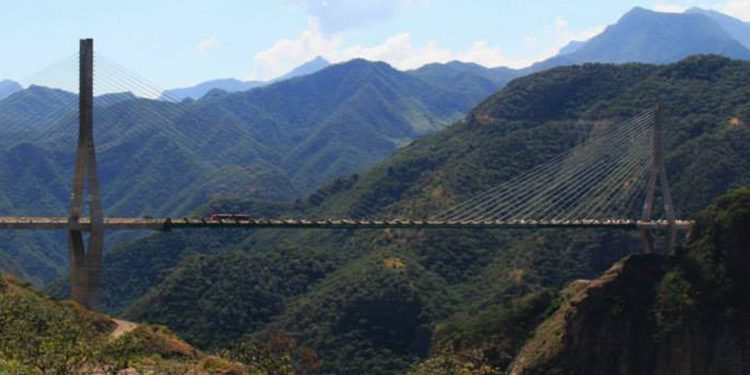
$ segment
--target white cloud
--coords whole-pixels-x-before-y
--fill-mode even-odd
[[[585,41],[599,34],[604,30],[605,26],[596,26],[584,29],[576,30],[571,28],[568,21],[558,16],[551,24],[543,29],[539,34],[533,35],[528,35],[524,37],[524,42],[526,50],[529,55],[528,62],[537,62],[557,55],[561,48],[573,41]]]
[[[202,53],[208,50],[216,47],[220,45],[222,43],[221,42],[217,37],[213,36],[212,37],[208,37],[203,39],[199,41],[196,47],[197,52]]]
[[[502,50],[498,47],[489,45],[484,41],[478,41],[473,43],[469,50],[459,54],[456,60],[471,62],[490,67],[505,66],[513,66],[518,67],[528,65],[529,61],[517,60],[511,60],[504,55]]]
[[[573,41],[585,41],[599,34],[604,30],[605,26],[596,26],[580,30],[575,30],[571,29],[567,20],[558,17],[555,21],[555,37],[558,48],[563,46]]]
[[[372,47],[366,47],[359,45],[352,46],[345,48],[339,52],[335,58],[336,60],[345,61],[350,59],[359,57],[375,61],[385,61],[400,69],[413,69],[430,62],[446,62],[454,59],[454,54],[450,49],[439,46],[437,42],[431,41],[422,46],[414,46],[410,33],[400,33],[390,37],[380,44]]]
[[[342,38],[338,36],[329,36],[321,34],[316,20],[311,18],[309,27],[305,30],[295,39],[284,38],[278,41],[271,47],[254,55],[254,70],[252,74],[252,79],[267,79],[274,78],[289,71],[295,67],[318,56],[322,56],[331,59],[335,56],[342,43]]]
[[[285,0],[286,3],[294,7],[301,8],[318,21],[322,32],[329,34],[366,26],[389,19],[399,12],[409,8],[413,5],[424,0]]]
[[[487,66],[525,66],[529,61],[516,61],[505,57],[499,47],[489,45],[483,41],[477,41],[464,50],[457,51],[441,46],[433,40],[421,45],[415,45],[410,33],[398,33],[388,38],[381,43],[373,46],[355,45],[344,45],[344,37],[327,35],[319,30],[317,22],[312,18],[309,27],[293,39],[286,38],[278,41],[269,48],[257,53],[253,58],[254,68],[250,78],[255,79],[270,79],[285,73],[297,66],[318,56],[322,56],[333,62],[344,62],[358,57],[374,61],[384,61],[397,68],[404,70],[417,68],[427,63],[457,60],[478,63]]]
[[[721,12],[740,19],[744,21],[750,21],[750,0],[730,0],[720,5],[716,8]]]
[[[341,62],[356,58],[362,58],[374,61],[384,61],[401,70],[414,69],[428,63],[438,62],[442,63],[454,60],[477,63],[489,67],[503,66],[515,68],[525,67],[534,62],[556,55],[560,48],[574,40],[586,40],[604,30],[602,26],[579,30],[573,30],[565,19],[558,18],[540,34],[526,36],[524,40],[528,47],[534,47],[526,58],[513,58],[506,55],[500,46],[492,45],[486,41],[478,40],[463,49],[452,49],[441,45],[435,40],[416,45],[410,33],[402,32],[389,37],[381,43],[369,46],[358,44],[346,45],[343,35],[338,34],[332,35],[321,31],[319,21],[311,16],[308,28],[300,33],[296,38],[286,38],[279,40],[270,47],[255,54],[253,58],[253,70],[249,78],[266,80],[280,76],[297,66],[318,56],[322,56],[332,62]]]

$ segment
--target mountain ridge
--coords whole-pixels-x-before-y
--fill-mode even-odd
[[[186,99],[198,100],[215,90],[230,93],[245,91],[255,88],[261,87],[285,80],[312,74],[329,66],[330,62],[319,56],[311,60],[304,63],[285,74],[277,78],[266,81],[243,81],[233,78],[220,79],[207,81],[188,87],[165,90],[160,97],[161,100],[179,101]]]
[[[0,80],[0,100],[1,100],[22,89],[21,85],[15,81],[7,80]]]
[[[300,65],[289,72],[281,76],[270,81],[271,82],[276,82],[299,77],[315,73],[331,65],[331,63],[327,60],[321,56],[317,56],[311,60]]]
[[[745,47],[750,49],[750,22],[744,22],[738,19],[716,11],[694,7],[687,10],[686,13],[693,13],[702,14],[710,18],[716,22],[731,36],[736,40],[744,45]]]
[[[695,54],[716,54],[740,60],[750,60],[750,50],[732,37],[716,22],[702,13],[667,13],[651,11],[640,7],[635,7],[625,14],[614,24],[609,26],[601,33],[593,37],[582,44],[574,45],[573,51],[567,50],[557,56],[534,64],[521,70],[527,73],[531,73],[554,67],[586,63],[628,63],[633,62],[662,64],[671,63]]]

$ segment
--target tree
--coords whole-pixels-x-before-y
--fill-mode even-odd
[[[9,295],[0,295],[0,357],[8,364],[18,364],[22,367],[31,367],[43,374],[72,374],[79,370],[91,357],[94,351],[96,338],[94,334],[95,330],[86,322],[80,319],[71,311],[67,309],[54,308],[39,297],[32,295],[23,296]]]

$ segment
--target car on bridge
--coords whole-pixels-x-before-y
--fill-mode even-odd
[[[208,216],[209,220],[214,221],[230,220],[235,221],[248,221],[252,219],[252,216],[248,214],[229,214],[219,213],[215,213]]]

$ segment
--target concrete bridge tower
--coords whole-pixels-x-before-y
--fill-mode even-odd
[[[104,220],[97,173],[93,126],[93,39],[82,39],[80,45],[79,132],[71,197],[68,233],[72,296],[75,301],[90,307],[95,301],[96,293],[101,283],[104,230],[103,224]],[[87,192],[90,227],[83,227],[76,225],[81,222],[84,209],[84,196]],[[84,244],[84,230],[89,230],[88,250]]]

